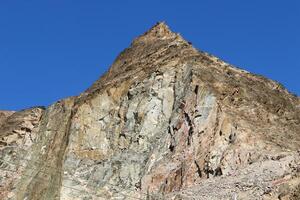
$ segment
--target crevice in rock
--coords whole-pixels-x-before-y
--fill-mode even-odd
[[[126,140],[126,136],[125,133],[121,132],[119,135],[119,138],[124,137]]]
[[[182,188],[184,181],[184,164],[182,164],[180,170],[180,188]]]
[[[236,138],[236,134],[237,133],[233,132],[229,135],[229,139],[228,137],[229,141],[227,141],[231,144],[235,142]]]
[[[29,128],[25,127],[21,127],[21,130],[26,132],[31,133],[33,131]]]
[[[222,176],[223,175],[221,167],[217,167],[214,171],[214,175],[215,177],[218,176]]]
[[[213,170],[209,167],[209,163],[206,161],[204,165],[204,166],[203,170],[206,175],[207,178],[211,177],[210,176],[210,175],[214,175],[214,170]]]
[[[198,95],[199,87],[199,85],[196,85],[195,90],[194,88],[194,92],[197,96]]]
[[[195,115],[194,119],[195,117],[195,119],[203,116],[201,115],[203,114],[198,114],[196,115]]]
[[[137,112],[133,112],[134,119],[136,124],[140,124],[140,120],[138,116],[138,113]]]
[[[197,175],[198,173],[199,178],[202,178],[202,172],[200,167],[196,160],[194,162],[196,166],[197,170]]]
[[[197,133],[199,134],[196,136],[200,137],[200,135],[201,135],[206,131],[203,130]]]
[[[171,140],[169,147],[168,147],[171,152],[173,152],[175,149],[175,139],[173,133],[173,129],[169,124],[168,129],[168,133],[170,134]]]
[[[184,112],[184,116],[186,121],[188,124],[189,128],[188,133],[187,144],[189,145],[191,144],[192,136],[194,132],[194,130],[192,122],[189,116],[186,112]]]
[[[127,99],[130,100],[134,97],[133,96],[130,92],[129,90],[127,93]]]

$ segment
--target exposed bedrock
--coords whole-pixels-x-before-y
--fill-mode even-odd
[[[134,40],[130,47],[120,54],[108,72],[80,95],[59,101],[45,109],[39,107],[17,112],[0,112],[0,191],[1,199],[39,200],[58,199],[66,200],[93,199],[197,199],[201,200],[240,199],[262,199],[269,200],[300,199],[300,99],[292,95],[278,83],[234,67],[206,53],[200,52],[194,48],[179,35],[171,32],[164,23],[159,23],[143,35]]]

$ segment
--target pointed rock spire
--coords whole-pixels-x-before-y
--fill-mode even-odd
[[[150,37],[148,36],[160,38],[170,37],[174,37],[176,34],[172,32],[169,28],[165,23],[166,22],[158,22],[157,24],[153,26],[150,30],[149,30],[143,35]]]
[[[155,40],[159,40],[170,39],[180,36],[176,33],[172,32],[165,22],[159,22],[156,24],[146,32],[145,33],[134,40],[133,43],[145,42],[149,42]]]

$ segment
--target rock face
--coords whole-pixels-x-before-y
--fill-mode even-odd
[[[278,83],[234,67],[208,54],[195,49],[179,35],[171,32],[164,23],[158,23],[146,33],[134,40],[130,47],[121,53],[106,74],[97,81],[86,91],[79,96],[62,100],[47,108],[34,108],[13,113],[0,112],[0,191],[1,199],[39,200],[58,199],[64,200],[95,199],[197,199],[201,200],[240,199],[291,199],[295,200],[300,199],[300,99],[292,95]]]

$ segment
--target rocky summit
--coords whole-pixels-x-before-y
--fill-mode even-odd
[[[234,67],[213,56],[196,49],[178,34],[173,32],[163,23],[158,23],[148,31],[134,40],[129,48],[125,49],[116,59],[109,70],[87,90],[78,96],[63,99],[46,108],[42,107],[35,107],[16,112],[0,111],[0,200],[79,200],[134,199],[157,200],[163,199],[226,200],[300,200],[300,99],[286,90],[279,83]]]

